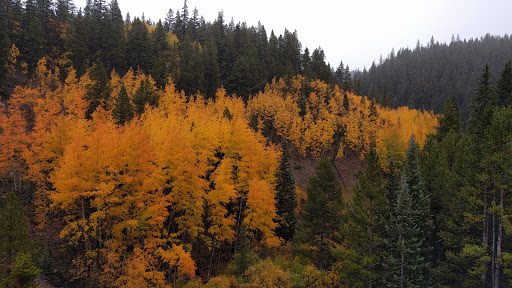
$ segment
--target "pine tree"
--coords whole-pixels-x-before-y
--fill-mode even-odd
[[[420,157],[418,145],[412,135],[401,172],[401,186],[392,205],[393,209],[386,230],[387,235],[385,241],[389,255],[384,267],[387,272],[384,278],[387,287],[426,287],[429,282],[430,255],[431,251],[427,240],[431,234],[432,224],[430,209],[430,198],[426,193],[420,170]]]
[[[340,221],[344,207],[344,202],[342,198],[342,192],[341,185],[337,177],[337,174],[327,158],[323,158],[319,163],[314,174],[310,179],[307,191],[307,201],[304,207],[303,218],[305,230],[305,237],[309,238],[313,245],[317,245],[318,249],[316,263],[319,268],[327,268],[332,261],[332,257],[329,252],[328,246],[328,242],[339,238]]]
[[[214,38],[209,38],[206,44],[205,49],[203,54],[204,58],[204,90],[206,97],[210,99],[214,98],[217,90],[220,86],[220,70],[218,62],[218,53]]]
[[[469,121],[470,129],[475,133],[480,133],[479,135],[484,132],[486,126],[488,126],[492,115],[492,111],[497,103],[497,100],[495,91],[495,87],[492,86],[491,79],[491,74],[489,70],[489,66],[487,63],[481,75],[480,82],[478,87],[472,104],[473,112]]]
[[[343,106],[346,111],[349,111],[350,107],[350,105],[348,97],[346,93],[344,93],[343,102]]]
[[[443,116],[439,118],[439,125],[437,128],[437,135],[438,141],[442,141],[445,136],[452,130],[456,133],[461,132],[462,126],[462,120],[460,116],[458,107],[455,101],[454,95],[446,100],[444,109]]]
[[[276,229],[276,235],[287,241],[293,239],[295,232],[297,221],[296,209],[298,205],[295,187],[295,182],[291,173],[290,170],[288,158],[288,151],[287,144],[283,142],[283,152],[279,168],[276,177],[276,203],[277,215],[283,219],[281,226]]]
[[[422,255],[421,251],[425,241],[421,236],[421,228],[416,224],[417,212],[414,208],[413,199],[407,183],[407,176],[402,176],[402,185],[397,193],[388,225],[386,227],[387,236],[384,241],[386,253],[383,264],[384,268],[383,287],[398,287],[402,288],[407,287],[427,287],[428,279],[424,273],[428,267],[428,262]]]
[[[32,259],[32,255],[27,252],[21,252],[23,253],[18,253],[15,260],[12,264],[10,268],[11,272],[7,279],[7,287],[14,287],[33,288],[40,287],[36,281],[36,277],[42,272],[35,265]],[[2,284],[1,279],[0,284]]]
[[[86,117],[90,118],[92,114],[101,103],[106,109],[106,103],[110,96],[110,91],[109,80],[105,69],[101,61],[97,60],[93,65],[89,71],[88,75],[93,82],[87,86],[86,98],[89,102],[89,106],[86,112]]]
[[[0,261],[7,260],[7,266],[11,265],[18,253],[27,250],[29,237],[24,213],[21,207],[19,198],[14,192],[10,192],[2,203],[0,211]]]
[[[168,41],[168,37],[164,27],[161,21],[156,24],[155,30],[152,31],[151,36],[153,43],[153,50],[151,70],[151,74],[159,88],[163,88],[167,83],[169,75],[168,70],[167,64],[170,47]]]
[[[512,66],[510,61],[508,61],[505,65],[501,73],[500,79],[498,80],[497,87],[498,100],[500,105],[511,105],[512,103]]]
[[[122,125],[131,120],[134,116],[132,104],[131,103],[125,87],[126,86],[122,85],[119,93],[113,107],[112,112],[113,117],[117,124]]]
[[[388,86],[384,86],[381,99],[380,98],[380,102],[381,106],[385,107],[389,107],[390,103],[389,102],[389,97],[387,87]]]
[[[377,153],[375,149],[371,148],[369,154],[365,156],[366,164],[365,174],[360,175],[357,183],[353,190],[353,197],[345,213],[345,222],[342,228],[342,234],[344,238],[343,246],[336,249],[338,253],[337,257],[341,264],[340,271],[342,280],[347,287],[371,287],[378,277],[380,271],[379,270],[380,257],[383,250],[383,243],[386,221],[386,214],[388,207],[387,200],[384,195],[384,184],[382,178],[380,165]],[[347,267],[354,267],[358,269],[343,269]]]
[[[143,114],[145,110],[145,105],[148,104],[151,106],[158,106],[159,96],[153,85],[151,83],[148,78],[141,80],[139,88],[136,91],[133,97],[134,112],[139,115]]]
[[[343,86],[345,78],[344,72],[344,65],[342,60],[336,70],[335,75],[335,81],[337,85],[341,88]]]
[[[138,68],[142,69],[143,72],[148,73],[150,72],[151,62],[151,39],[146,24],[138,18],[135,18],[132,23],[131,28],[128,32],[127,36],[126,57],[127,63],[129,67]]]

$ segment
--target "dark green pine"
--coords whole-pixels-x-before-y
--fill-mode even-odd
[[[343,247],[352,253],[350,253],[341,248],[338,260],[345,265],[358,268],[356,269],[341,269],[340,276],[348,287],[367,287],[366,283],[375,283],[378,277],[380,269],[380,257],[383,250],[383,242],[386,223],[386,213],[388,209],[388,204],[384,194],[384,184],[382,178],[382,173],[378,157],[376,150],[372,148],[369,154],[365,156],[366,164],[365,173],[360,175],[357,183],[353,190],[353,195],[352,200],[347,208],[344,218],[345,222],[342,229],[342,234],[344,237]]]
[[[501,76],[497,83],[497,87],[498,99],[500,105],[508,105],[512,104],[512,66],[510,61],[508,61],[505,65],[501,73]]]
[[[438,141],[442,141],[447,134],[452,130],[456,133],[460,132],[462,128],[462,121],[456,101],[454,95],[445,101],[444,111],[443,112],[443,116],[439,118],[439,125],[437,128],[437,137]]]
[[[18,252],[26,251],[28,248],[29,237],[24,213],[21,207],[20,201],[18,197],[14,192],[10,192],[1,204],[0,208],[0,263],[6,261],[7,266],[13,262]]]
[[[350,105],[348,97],[346,93],[345,92],[343,99],[343,106],[346,111],[348,111],[350,109]]]
[[[417,224],[417,220],[414,202],[409,189],[407,176],[402,176],[402,186],[396,194],[396,200],[393,206],[388,225],[386,227],[386,232],[387,236],[384,241],[385,247],[385,252],[383,264],[384,272],[382,280],[383,287],[408,287],[412,288],[427,287],[428,279],[424,272],[425,268],[428,268],[428,261],[426,261],[421,252],[425,238],[421,237],[421,229]]]
[[[148,78],[141,80],[139,88],[137,89],[133,98],[134,112],[139,115],[143,114],[145,110],[145,105],[148,104],[151,106],[158,106],[159,100],[159,96],[153,85],[151,83]]]
[[[277,173],[276,178],[277,178],[276,193],[276,200],[277,215],[282,218],[283,222],[281,224],[276,230],[276,235],[287,241],[293,239],[297,223],[297,217],[296,210],[298,205],[295,187],[295,182],[291,173],[288,157],[288,152],[287,145],[283,144],[283,153]]]
[[[337,235],[339,231],[344,205],[342,197],[342,189],[335,170],[327,158],[323,158],[319,163],[314,174],[310,179],[307,191],[307,201],[304,207],[303,222],[306,236],[311,244],[319,248],[316,257],[316,263],[319,268],[327,268],[330,264],[332,260],[328,247],[327,242],[334,240],[339,237]]]
[[[89,77],[93,82],[86,87],[86,98],[89,102],[89,106],[86,112],[86,117],[90,118],[91,116],[100,104],[105,108],[106,103],[110,96],[110,91],[109,80],[106,72],[102,62],[98,60],[93,65],[89,71]]]
[[[145,73],[149,73],[151,65],[151,39],[146,24],[139,19],[140,18],[135,18],[132,23],[131,28],[128,32],[127,37],[126,55],[126,59],[128,66],[137,69],[141,69]]]
[[[122,86],[113,107],[112,112],[114,118],[117,124],[122,125],[131,120],[134,116],[133,107],[131,103],[125,87],[123,84]]]

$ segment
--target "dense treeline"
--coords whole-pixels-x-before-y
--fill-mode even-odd
[[[174,13],[171,9],[164,22],[127,17],[123,21],[117,1],[89,1],[84,11],[76,11],[70,1],[0,1],[1,65],[0,83],[4,99],[0,108],[0,287],[33,287],[39,274],[61,286],[84,287],[508,287],[512,283],[511,208],[509,193],[512,187],[512,67],[504,58],[495,76],[489,65],[481,65],[472,85],[469,118],[464,124],[459,109],[460,93],[446,98],[442,116],[405,107],[389,108],[386,88],[377,100],[377,85],[368,98],[350,92],[361,90],[362,79],[353,83],[342,62],[336,71],[324,62],[323,50],[302,51],[295,32],[267,38],[264,28],[224,22],[221,15],[211,24],[185,6]],[[334,159],[356,154],[366,163],[354,187],[343,186]],[[304,191],[294,183],[291,157],[311,157],[318,164]],[[448,46],[434,43],[409,53],[424,53],[465,43],[455,40]],[[474,43],[509,39],[486,37]],[[374,70],[400,58],[396,54]]]
[[[331,83],[335,82],[333,69],[325,61],[325,56],[321,47],[311,51],[307,48],[303,49],[296,32],[285,31],[281,36],[271,31],[269,36],[262,24],[250,27],[243,23],[235,23],[232,19],[228,24],[221,11],[213,22],[207,22],[195,8],[190,12],[186,2],[182,8],[175,10],[169,9],[166,18],[157,22],[141,17],[123,17],[117,0],[108,3],[104,0],[87,1],[85,9],[76,10],[71,0],[52,1],[48,0],[5,1],[0,2],[0,31],[2,42],[0,46],[0,89],[3,100],[7,98],[16,84],[25,84],[33,73],[40,58],[45,57],[64,71],[72,65],[80,77],[94,64],[103,66],[108,76],[113,70],[122,75],[130,68],[152,75],[158,87],[164,87],[171,76],[178,90],[184,90],[189,95],[201,93],[210,98],[214,97],[217,89],[223,86],[229,94],[235,94],[245,98],[259,91],[273,78],[303,74],[312,79],[318,78]],[[340,81],[345,81],[344,75],[349,75],[348,68],[337,74]],[[18,54],[18,63],[12,63],[14,54]],[[9,70],[9,63],[14,69]],[[61,73],[64,80],[66,73]]]
[[[108,80],[104,70],[96,64],[80,78],[72,67],[63,82],[58,68],[50,66],[43,57],[38,63],[34,77],[26,87],[17,86],[0,115],[0,177],[3,182],[2,191],[12,191],[5,201],[6,212],[0,220],[5,227],[2,239],[7,240],[1,250],[7,286],[19,281],[10,270],[18,265],[13,256],[20,255],[30,268],[21,277],[43,273],[80,286],[126,287],[185,283],[197,274],[207,279],[224,271],[224,266],[234,258],[230,273],[241,277],[253,262],[245,258],[256,259],[256,251],[266,253],[297,237],[316,240],[310,243],[326,255],[318,255],[306,246],[300,248],[309,254],[302,266],[320,275],[332,267],[331,242],[324,239],[324,231],[332,231],[326,237],[340,239],[338,221],[343,209],[338,173],[331,166],[331,161],[350,149],[366,155],[372,145],[377,145],[382,155],[392,155],[397,163],[403,161],[406,145],[401,142],[415,131],[423,144],[426,133],[433,131],[437,123],[435,115],[405,108],[401,110],[384,109],[363,97],[346,93],[318,80],[312,81],[300,75],[268,84],[265,90],[244,103],[241,98],[226,96],[225,89],[218,89],[215,100],[177,92],[172,81],[161,90],[151,76],[129,70],[121,77],[113,72]],[[333,158],[321,162],[328,175],[316,181],[320,188],[307,188],[308,200],[301,221],[297,212],[299,202],[286,153],[315,157],[328,156]],[[30,208],[30,238],[22,206]],[[273,143],[290,143],[282,157]],[[330,185],[339,188],[327,199],[322,194]],[[401,115],[411,122],[405,126],[393,120]],[[318,209],[328,209],[321,215],[330,214],[329,219],[318,219]],[[30,249],[30,243],[39,243],[40,250]],[[276,114],[271,114],[270,104],[274,104]],[[307,277],[302,271],[296,277]],[[326,275],[324,281],[335,281]],[[377,161],[378,166],[388,164]],[[291,127],[282,126],[286,121]]]
[[[445,100],[453,96],[460,108],[462,117],[465,121],[470,117],[471,103],[480,75],[481,68],[487,63],[495,81],[500,73],[504,62],[512,60],[512,40],[508,35],[500,36],[492,36],[488,34],[480,38],[460,40],[458,36],[453,38],[449,44],[439,43],[433,39],[426,45],[422,45],[418,42],[414,49],[402,48],[396,52],[392,50],[386,59],[381,58],[378,64],[373,63],[368,70],[356,71],[354,75],[354,81],[362,88],[358,92],[371,98],[378,98],[379,102],[393,107],[406,106],[412,108],[432,110],[437,113],[442,112]]]

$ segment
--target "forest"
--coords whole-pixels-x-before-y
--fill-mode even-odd
[[[207,22],[195,8],[190,15],[186,0],[182,8],[170,9],[164,22],[122,15],[118,1],[89,0],[85,8],[76,10],[71,0],[1,0],[0,7],[0,192],[0,287],[37,287],[44,282],[52,287],[495,287],[512,286],[512,204],[510,199],[512,151],[512,73],[510,58],[492,57],[493,64],[477,63],[478,76],[458,81],[445,80],[446,87],[467,86],[465,94],[438,92],[440,106],[418,105],[434,99],[424,93],[406,92],[420,102],[402,103],[400,91],[384,84],[391,72],[374,72],[391,65],[403,69],[393,61],[408,53],[419,64],[423,54],[459,44],[508,41],[508,36],[466,41],[454,40],[450,45],[434,44],[388,58],[369,72],[355,73],[341,63],[336,70],[325,62],[323,49],[303,50],[296,31],[268,36],[263,25],[248,27],[245,23],[225,22],[221,11],[214,22]],[[349,171],[339,166],[349,162],[359,164]]]

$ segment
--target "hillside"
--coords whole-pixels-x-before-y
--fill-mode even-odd
[[[483,67],[488,63],[493,83],[500,77],[504,63],[512,60],[512,39],[508,35],[500,36],[486,35],[480,38],[465,40],[454,37],[451,42],[447,44],[437,42],[432,38],[431,42],[424,45],[417,44],[414,49],[402,48],[397,51],[391,51],[389,55],[379,63],[375,63],[367,70],[354,72],[354,81],[359,82],[362,95],[381,98],[383,93],[387,94],[390,107],[407,106],[411,108],[432,110],[437,113],[442,112],[445,100],[454,95],[464,121],[470,117],[471,105]]]

